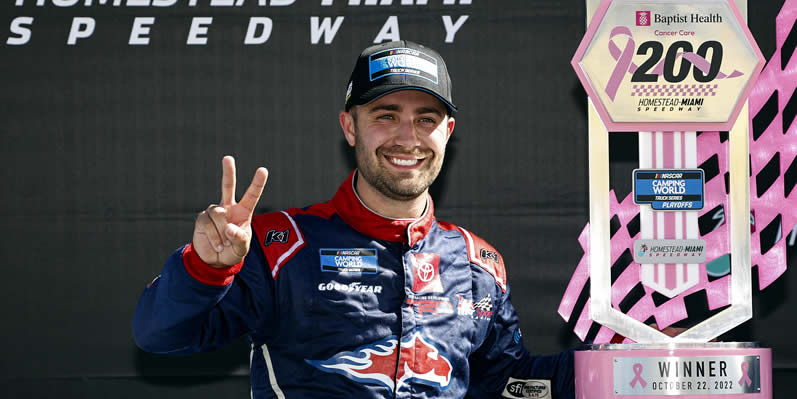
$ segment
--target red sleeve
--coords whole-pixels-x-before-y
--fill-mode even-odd
[[[188,244],[184,249],[182,254],[184,266],[189,274],[196,280],[209,285],[222,286],[230,284],[233,280],[235,275],[240,271],[243,265],[243,260],[237,264],[229,267],[217,268],[210,266],[203,261],[194,250],[192,244]]]

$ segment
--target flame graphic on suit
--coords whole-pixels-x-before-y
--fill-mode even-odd
[[[386,387],[392,393],[394,389],[400,390],[405,383],[410,380],[444,390],[449,385],[453,368],[450,361],[433,343],[429,338],[424,336],[420,331],[416,331],[409,337],[401,341],[401,348],[397,366],[397,336],[390,336],[374,343],[362,346],[351,352],[341,352],[324,361],[306,360],[310,364],[322,371],[341,374],[353,380],[364,383],[375,383]]]

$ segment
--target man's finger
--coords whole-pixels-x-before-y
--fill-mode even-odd
[[[234,224],[230,223],[225,227],[223,232],[225,236],[225,238],[231,242],[233,251],[237,256],[245,256],[248,250],[248,246],[249,238],[245,230]]]
[[[203,232],[199,232],[193,242],[195,249],[198,248],[198,240],[205,240],[205,245],[209,247],[209,248],[213,248],[213,243],[212,243],[210,238],[207,234]],[[199,256],[205,263],[210,264],[214,263],[218,260],[218,256],[219,252],[213,249],[213,251],[209,256],[212,258],[207,260]]]
[[[268,172],[266,168],[260,167],[257,170],[250,185],[239,203],[241,205],[251,213],[253,213],[256,205],[265,187],[268,176]]]
[[[222,163],[223,167],[223,172],[221,190],[222,195],[220,205],[225,206],[234,204],[235,200],[236,175],[235,168],[235,162],[233,157],[228,155],[228,156],[223,157]]]
[[[199,215],[197,222],[198,233],[206,236],[211,247],[216,252],[222,252],[224,248],[224,240],[218,229],[215,225],[213,219],[207,210]]]
[[[227,211],[224,207],[215,205],[211,205],[206,212],[211,220],[221,242],[219,244],[223,246],[221,248],[217,248],[217,252],[221,252],[222,249],[223,251],[223,247],[227,247],[231,245],[230,244],[225,237],[223,233],[225,227],[228,223],[227,216]]]

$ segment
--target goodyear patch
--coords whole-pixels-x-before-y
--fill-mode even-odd
[[[322,272],[353,273],[376,274],[378,271],[377,250],[373,248],[351,248],[349,249],[320,249],[320,266]]]
[[[704,205],[704,172],[700,169],[674,169],[670,170],[648,169],[636,169],[633,173],[633,181],[634,203],[639,204],[650,204],[652,209],[656,211],[674,211],[701,210]]]

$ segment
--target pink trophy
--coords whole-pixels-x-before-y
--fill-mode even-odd
[[[587,0],[588,30],[571,62],[588,95],[590,223],[581,238],[586,254],[570,285],[583,287],[588,277],[591,294],[576,328],[583,334],[593,321],[602,326],[592,344],[575,353],[576,396],[583,399],[622,398],[719,398],[772,399],[772,351],[750,342],[716,342],[716,338],[752,318],[750,169],[748,98],[765,61],[745,22],[747,0]],[[631,181],[632,193],[620,204],[610,190],[609,133],[638,138],[638,164],[621,176]],[[696,293],[703,295],[711,312],[702,321],[687,317],[683,298]],[[569,319],[576,296],[566,294],[559,311]],[[638,299],[630,306],[622,304],[631,291]],[[705,224],[720,208],[722,221]],[[664,329],[684,320],[690,325]],[[612,229],[617,218],[624,229]],[[625,257],[624,269],[615,266]],[[638,226],[632,233],[626,225]]]

